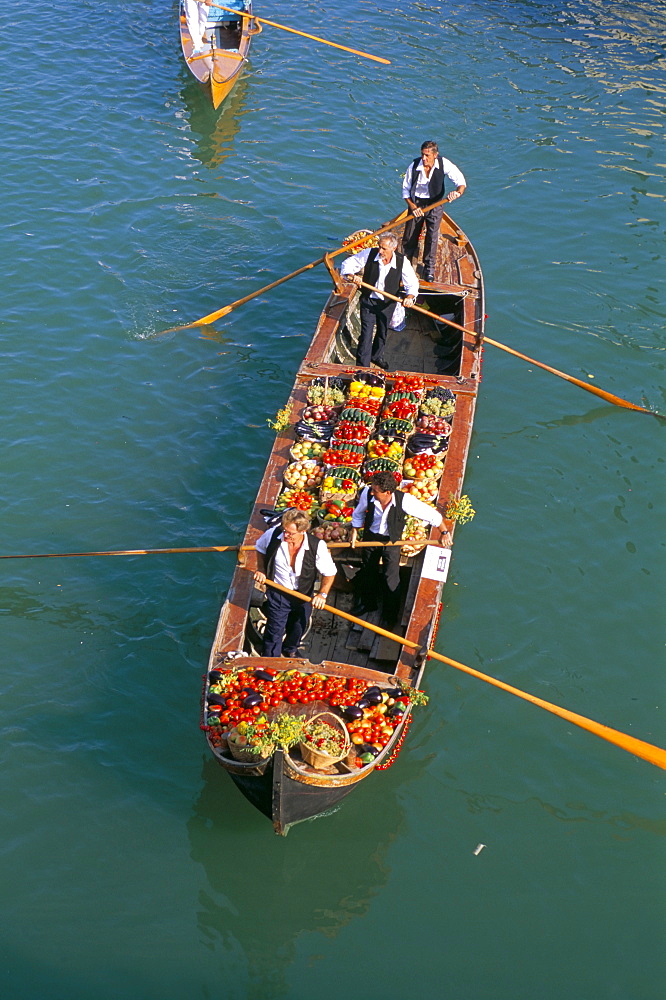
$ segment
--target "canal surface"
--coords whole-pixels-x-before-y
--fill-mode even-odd
[[[489,337],[631,401],[666,411],[664,396],[664,3],[603,0],[370,3],[366,0],[256,5],[266,17],[392,60],[386,67],[267,27],[254,41],[246,74],[218,114],[181,62],[175,2],[51,3],[46,13],[9,0],[3,12],[2,190],[2,554],[236,543],[241,538],[273,439],[266,422],[283,405],[330,287],[319,268],[238,309],[214,328],[163,335],[315,259],[358,227],[374,228],[401,211],[401,173],[430,137],[465,172],[469,190],[450,212],[472,241],[484,266]],[[277,838],[208,755],[199,725],[200,682],[234,560],[227,554],[0,562],[2,807],[0,985],[7,1000],[210,1000],[378,1000],[388,995],[466,1000],[657,1000],[663,996],[664,792],[662,771],[535,707],[433,661],[425,680],[431,704],[420,711],[396,765],[363,784],[336,814]],[[488,345],[465,488],[478,514],[458,531],[438,642],[441,652],[541,697],[652,743],[663,744],[664,425],[654,417],[622,410]]]

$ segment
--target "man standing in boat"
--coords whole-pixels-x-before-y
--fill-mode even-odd
[[[313,608],[323,608],[336,574],[336,567],[325,542],[309,533],[310,519],[303,511],[290,509],[283,514],[280,525],[264,532],[256,542],[258,568],[254,575],[254,581],[262,586],[268,579],[291,590],[312,596],[318,572],[322,577],[320,589],[310,604],[270,587],[267,588],[267,617],[264,635],[264,655],[268,657],[296,656]]]
[[[426,230],[422,273],[424,280],[431,282],[434,277],[439,233],[443,210],[442,205],[424,214],[423,208],[445,198],[445,178],[449,179],[456,187],[446,196],[449,202],[459,198],[466,189],[465,177],[456,165],[439,155],[437,143],[427,140],[421,147],[421,157],[416,159],[408,166],[403,182],[402,194],[413,217],[406,223],[402,245],[403,252],[411,261],[418,253],[418,242],[425,221]]]
[[[213,0],[184,0],[184,8],[187,25],[193,44],[193,54],[200,54],[209,43],[205,37],[205,33],[210,11],[210,5]]]
[[[407,307],[412,306],[419,290],[419,282],[409,260],[397,251],[398,239],[392,232],[379,237],[379,247],[363,250],[349,257],[341,264],[340,274],[360,287],[362,281],[378,289],[374,291],[362,290],[360,306],[361,330],[357,347],[356,364],[367,369],[373,364],[385,370],[388,366],[384,356],[384,351],[389,324],[396,306],[396,302],[386,298],[381,292],[397,295],[402,284],[406,292],[404,303]]]
[[[358,530],[363,527],[363,541],[383,542],[383,546],[362,548],[362,565],[354,581],[355,597],[354,613],[358,616],[376,610],[379,578],[384,582],[384,602],[382,619],[388,628],[397,627],[400,608],[400,546],[385,543],[399,541],[402,537],[407,515],[418,518],[440,529],[440,540],[447,545],[452,544],[449,532],[442,528],[443,517],[436,509],[420,500],[396,488],[396,482],[392,472],[386,471],[374,474],[369,486],[362,490],[358,503],[352,516],[351,548],[355,548]]]

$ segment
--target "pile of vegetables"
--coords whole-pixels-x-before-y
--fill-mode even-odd
[[[344,754],[346,741],[343,732],[330,724],[321,720],[317,720],[305,726],[301,740],[304,744],[317,752],[325,754],[330,757],[337,758]]]
[[[315,506],[317,499],[315,494],[306,490],[289,488],[284,490],[277,499],[276,506],[276,510],[283,510],[289,507],[304,511],[309,514]]]
[[[321,521],[334,521],[344,523],[351,523],[354,507],[350,505],[339,504],[332,501],[328,501],[318,510],[317,515]]]
[[[416,428],[421,431],[436,435],[449,436],[451,432],[451,424],[442,417],[436,416],[422,412],[419,416],[416,422]]]
[[[321,457],[326,447],[323,442],[303,441],[299,441],[294,443],[290,451],[291,456],[295,461],[299,461],[303,459],[315,459]]]
[[[324,469],[323,465],[318,463],[316,459],[306,459],[289,464],[284,473],[284,481],[290,486],[299,489],[309,489],[317,487],[321,484],[324,474]]]
[[[443,461],[435,455],[423,453],[422,454],[414,455],[406,459],[403,466],[403,473],[406,478],[417,480],[428,479],[436,482],[441,476],[443,471],[444,465]]]
[[[328,467],[345,466],[353,468],[358,467],[362,464],[364,456],[363,448],[330,448],[323,453],[322,460]]]
[[[328,528],[329,521],[341,527],[349,523],[357,493],[378,471],[390,471],[404,491],[428,503],[436,500],[438,480],[442,475],[456,397],[450,389],[439,386],[426,389],[425,378],[414,375],[398,375],[387,384],[386,376],[378,373],[356,372],[349,381],[341,377],[314,379],[307,391],[308,403],[295,427],[296,434],[303,440],[295,442],[290,452],[294,460],[285,473],[286,486],[276,505],[277,510],[290,506],[312,513],[318,509],[320,527]],[[324,537],[333,541],[330,529]]]
[[[322,404],[317,404],[306,407],[301,418],[307,422],[315,423],[326,422],[336,419],[339,411],[335,406]]]
[[[327,542],[344,542],[348,541],[350,535],[351,525],[333,521],[316,526],[311,532],[317,537]]]
[[[302,739],[305,717],[298,715],[294,706],[313,705],[319,710],[334,710],[345,720],[352,739],[355,766],[360,767],[372,762],[388,743],[409,706],[427,703],[427,697],[402,682],[396,687],[382,688],[360,678],[310,673],[296,670],[280,671],[267,667],[248,669],[227,667],[208,672],[204,694],[205,724],[211,744],[220,747],[230,735],[239,746],[251,748],[258,747],[257,753],[265,756],[270,744],[288,749]]]
[[[380,458],[385,458],[393,462],[397,465],[401,462],[404,452],[404,446],[396,439],[386,439],[379,437],[368,441],[367,454],[369,459]]]

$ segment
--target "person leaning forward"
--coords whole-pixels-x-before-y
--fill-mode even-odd
[[[426,227],[423,261],[423,278],[432,282],[434,275],[439,232],[443,211],[443,205],[424,214],[423,208],[445,198],[445,183],[446,177],[457,187],[446,196],[449,202],[461,197],[467,187],[465,177],[456,165],[439,155],[437,143],[427,140],[421,147],[421,157],[416,159],[408,166],[403,182],[402,195],[414,217],[405,224],[402,246],[403,253],[412,260],[418,253],[418,243],[424,222]]]
[[[255,582],[262,585],[269,579],[289,589],[312,597],[318,572],[322,577],[320,590],[310,603],[271,588],[267,588],[267,617],[264,635],[264,655],[268,657],[296,656],[301,639],[307,627],[313,608],[323,608],[336,574],[336,567],[325,542],[309,533],[310,519],[304,512],[291,509],[282,514],[281,524],[264,532],[255,543],[258,570],[253,574]]]
[[[402,537],[407,515],[418,518],[440,529],[440,538],[444,544],[451,545],[451,538],[447,530],[442,528],[443,517],[435,508],[396,488],[394,474],[387,471],[374,474],[369,486],[362,491],[357,505],[352,516],[351,547],[355,549],[358,529],[363,528],[364,541],[398,542]],[[378,581],[382,580],[384,587],[383,619],[389,628],[398,625],[401,546],[384,544],[383,546],[363,548],[361,568],[355,579],[355,613],[360,616],[377,608]]]
[[[396,306],[394,301],[386,298],[381,291],[397,296],[402,283],[407,293],[403,303],[408,307],[412,305],[419,289],[419,282],[409,260],[402,254],[397,252],[398,239],[392,232],[379,237],[379,247],[363,250],[347,258],[341,265],[340,274],[360,287],[361,280],[377,288],[378,292],[362,289],[360,304],[361,329],[357,347],[356,364],[367,369],[373,364],[384,369],[388,368],[384,355],[388,327]]]

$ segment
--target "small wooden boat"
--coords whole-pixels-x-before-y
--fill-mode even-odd
[[[271,659],[261,656],[262,598],[253,581],[254,554],[237,566],[219,620],[203,689],[202,724],[212,753],[247,798],[272,821],[276,832],[284,835],[292,824],[334,811],[342,799],[377,768],[389,766],[401,746],[427,660],[426,650],[433,645],[438,625],[449,550],[431,546],[401,558],[402,596],[401,634],[416,647],[406,647],[325,610],[315,611],[298,658]],[[360,684],[379,688],[383,698],[398,685],[411,693],[403,716],[379,749],[370,747],[374,756],[366,763],[354,758],[357,743],[347,758],[325,769],[312,767],[297,749],[278,748],[271,757],[238,760],[220,735],[220,710],[210,692],[216,681],[240,669],[246,679],[256,670],[297,671],[298,678],[310,677],[314,691],[339,677],[346,690]],[[445,215],[442,221],[434,282],[421,284],[419,303],[437,316],[450,318],[468,333],[408,310],[404,331],[389,333],[386,351],[390,372],[386,374],[386,387],[390,390],[399,374],[421,374],[430,390],[447,389],[455,407],[436,503],[444,511],[450,497],[460,498],[481,374],[484,310],[482,273],[473,247],[454,221]],[[355,379],[354,346],[359,330],[359,292],[347,282],[331,294],[320,317],[309,349],[297,375],[290,399],[290,426],[276,437],[243,544],[252,545],[267,526],[260,511],[274,508],[284,487],[283,475],[293,459],[294,428],[307,406],[312,380]],[[339,572],[327,603],[343,612],[351,611],[352,597],[349,581],[361,559],[350,547],[332,549]],[[330,707],[330,703],[316,699],[281,702],[277,710],[309,717]],[[438,573],[423,568],[447,552]],[[338,695],[337,706],[344,705],[345,693]],[[453,534],[454,521],[444,521]]]
[[[250,17],[243,15],[251,13],[251,0],[231,0],[223,6],[239,9],[237,15],[214,8],[208,8],[209,20],[204,33],[205,45],[200,49],[196,49],[188,22],[185,0],[180,1],[180,33],[183,55],[190,71],[209,93],[214,107],[218,107],[230,92],[240,77],[249,53],[251,38],[257,32]]]

